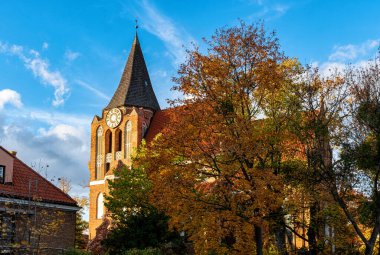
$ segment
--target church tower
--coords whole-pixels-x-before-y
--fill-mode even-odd
[[[103,109],[101,117],[95,116],[91,124],[91,152],[89,165],[90,177],[90,216],[89,221],[90,239],[95,237],[95,229],[101,224],[103,216],[107,210],[104,207],[104,193],[108,193],[108,187],[107,180],[113,179],[114,175],[113,171],[120,162],[126,165],[130,165],[130,159],[133,149],[139,146],[149,127],[154,113],[161,110],[152,87],[148,72],[138,38],[136,33],[127,62],[124,69],[119,85],[108,105]]]

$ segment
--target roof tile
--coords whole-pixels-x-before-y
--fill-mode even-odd
[[[154,92],[144,58],[140,45],[137,34],[136,34],[129,56],[118,87],[116,91],[111,100],[105,109],[109,109],[121,106],[132,106],[143,107],[151,109],[155,111],[161,110]]]
[[[54,185],[44,178],[39,174],[16,157],[0,146],[0,149],[5,151],[14,158],[13,175],[13,180],[12,184],[0,184],[0,196],[7,196],[17,198],[28,199],[33,197],[45,202],[56,203],[68,205],[77,205],[76,201],[69,196]]]

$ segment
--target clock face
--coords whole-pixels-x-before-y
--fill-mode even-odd
[[[120,124],[122,117],[120,109],[116,108],[112,108],[107,114],[106,119],[106,123],[109,127],[114,128],[118,126]]]

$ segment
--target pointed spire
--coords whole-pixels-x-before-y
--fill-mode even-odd
[[[153,90],[148,72],[138,38],[137,31],[136,29],[136,33],[128,59],[126,64],[118,87],[116,91],[111,100],[105,109],[110,109],[115,107],[124,106],[132,106],[143,107],[151,109],[155,111],[160,109],[157,99]]]

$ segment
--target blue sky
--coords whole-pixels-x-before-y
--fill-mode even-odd
[[[137,17],[139,21],[139,36],[154,88],[162,108],[167,106],[166,99],[178,96],[169,90],[173,86],[171,79],[180,63],[184,61],[184,47],[191,47],[191,41],[202,46],[202,37],[210,37],[218,27],[236,25],[239,18],[248,23],[263,20],[268,31],[273,30],[277,32],[282,48],[288,56],[297,58],[303,63],[318,65],[324,72],[333,67],[341,68],[344,63],[362,64],[376,53],[380,40],[380,1],[331,1],[277,1],[273,0],[197,1],[144,0],[140,1],[59,0],[20,1],[0,1],[0,144],[8,149],[18,151],[19,157],[27,163],[44,162],[49,165],[48,178],[68,177],[74,184],[73,193],[85,195],[87,191],[80,186],[88,182],[89,130],[91,119],[105,107],[117,86],[135,34],[134,21]]]

